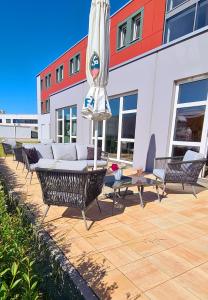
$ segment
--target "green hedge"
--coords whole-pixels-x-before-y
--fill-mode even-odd
[[[26,299],[83,299],[71,280],[70,278],[59,269],[59,265],[54,261],[50,261],[50,253],[49,253],[46,245],[41,244],[37,236],[35,227],[29,222],[26,216],[24,208],[19,206],[16,202],[9,197],[5,185],[0,180],[0,299]]]

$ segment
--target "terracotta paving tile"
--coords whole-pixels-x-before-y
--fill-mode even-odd
[[[207,217],[208,212],[208,208],[198,208],[200,209],[194,208],[196,209],[190,209],[182,211],[179,213],[185,216],[190,217],[193,219],[197,219],[204,218],[206,215]]]
[[[104,277],[103,276],[102,271],[100,275],[99,271],[96,277],[95,277],[90,281],[88,281],[89,284],[93,289],[97,295],[101,300],[108,300],[112,299],[119,300],[125,300],[142,299],[141,295],[142,295],[141,291],[123,274],[118,270],[113,270],[113,271],[106,273]],[[145,300],[145,295],[143,298]]]
[[[127,265],[119,268],[126,276],[126,277],[134,283],[137,287],[143,291],[149,290],[150,289],[168,280],[169,278],[166,274],[162,272],[156,267],[146,259],[142,260],[140,260]]]
[[[90,253],[91,252],[95,252],[96,249],[84,238],[76,238],[72,240],[71,241],[66,239],[64,242],[58,243],[58,244],[64,252],[68,258],[69,257],[78,256]]]
[[[129,247],[134,251],[143,257],[147,257],[164,250],[164,248],[158,242],[158,241],[153,238],[151,237],[153,236],[148,236],[139,241],[135,241],[128,244]]]
[[[150,220],[146,221],[146,220],[144,221],[139,221],[135,223],[131,224],[129,224],[129,228],[130,227],[141,234],[142,235],[147,235],[151,233],[153,233],[159,231],[159,227],[154,225],[155,224],[152,224]]]
[[[111,250],[103,251],[102,253],[114,266],[118,267],[126,265],[132,262],[143,258],[139,253],[135,251],[130,247],[127,245],[123,246],[122,246],[110,249]]]
[[[174,277],[187,271],[193,268],[193,265],[186,260],[182,257],[177,255],[172,249],[168,249],[170,250],[160,252],[160,253],[155,254],[150,257],[148,257],[148,260],[157,267],[157,268],[165,273],[170,277]]]
[[[184,288],[179,285],[178,283],[172,281],[172,280],[167,282],[166,282],[146,292],[145,295],[146,295],[152,300],[187,300],[197,300],[198,298]]]
[[[195,250],[191,247],[185,243],[186,244],[182,244],[170,249],[170,252],[173,253],[179,257],[183,258],[184,259],[190,263],[194,266],[197,266],[207,261],[207,257],[204,257],[200,252]]]
[[[202,235],[198,232],[193,231],[187,224],[183,224],[166,230],[165,232],[172,238],[180,243],[182,243],[198,237]]]
[[[121,241],[109,233],[110,232],[104,231],[102,231],[97,233],[91,234],[89,232],[89,235],[85,237],[85,240],[98,250],[107,249],[111,248],[117,245],[121,244]]]
[[[157,226],[161,229],[166,229],[171,228],[179,224],[177,223],[179,222],[172,220],[174,219],[169,219],[168,217],[164,218],[158,217],[157,218],[153,218],[149,221],[153,224]]]
[[[138,230],[134,230],[130,225],[125,225],[127,224],[118,223],[120,224],[116,224],[113,228],[112,227],[109,231],[112,235],[121,241],[125,242],[136,239],[142,236],[142,235]]]
[[[103,275],[110,271],[114,270],[116,268],[105,256],[100,253],[94,253],[92,254],[85,254],[78,256],[77,256],[70,258],[70,261],[79,272],[85,280],[90,280],[95,276],[102,273]]]
[[[159,245],[164,249],[168,249],[174,247],[178,244],[178,241],[174,240],[171,235],[168,235],[165,230],[161,230],[145,236],[146,239],[151,241],[155,244]]]
[[[187,250],[191,249],[191,250],[194,254],[198,256],[204,261],[208,260],[208,241],[207,237],[204,237],[203,235],[203,237],[196,239],[193,240],[184,244],[183,243],[183,248],[187,249]]]
[[[200,299],[205,300],[207,300],[208,298],[208,275],[206,274],[198,268],[196,268],[182,275],[175,278],[174,281],[175,282],[197,297]]]
[[[133,223],[137,221],[135,217],[132,217],[127,214],[128,213],[124,213],[115,217],[117,218],[115,219],[119,219],[117,220],[125,224],[129,224]]]

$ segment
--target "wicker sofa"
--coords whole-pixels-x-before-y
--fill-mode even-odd
[[[23,158],[28,173],[31,172],[31,180],[34,171],[38,168],[41,168],[55,170],[64,170],[83,171],[89,168],[93,168],[94,160],[87,160],[88,153],[87,148],[93,145],[87,145],[75,143],[54,143],[46,144],[40,143],[38,144],[23,144]],[[35,148],[37,152],[39,158],[38,162],[34,164],[30,164],[27,156],[24,150],[24,148],[28,149],[31,148]],[[108,154],[105,152],[101,152],[101,159],[97,161],[97,166],[103,168],[107,166],[108,160]]]

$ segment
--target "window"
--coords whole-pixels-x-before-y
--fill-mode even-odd
[[[2,119],[0,119],[0,123],[2,123]]]
[[[62,81],[63,81],[64,75],[64,69],[63,65],[61,66],[60,67],[56,69],[56,82],[58,83]]]
[[[125,23],[120,26],[119,27],[119,46],[117,47],[121,48],[126,46],[127,32],[127,23]]]
[[[188,0],[168,0],[167,9],[167,11],[169,11],[173,9],[183,3],[187,1]]]
[[[208,25],[208,0],[194,1],[187,0],[185,1],[179,1],[169,0],[167,5],[166,22],[165,28],[164,43],[167,43],[172,41],[183,36],[203,27]],[[180,7],[169,13],[169,10],[179,5],[181,3]],[[193,2],[195,2],[194,4],[193,6]]]
[[[10,124],[11,123],[11,119],[6,119],[6,123]]]
[[[41,102],[41,114],[45,113],[44,112],[44,102]]]
[[[98,131],[98,146],[109,153],[111,159],[120,161],[133,162],[133,155],[135,135],[136,119],[137,105],[137,101],[138,95],[135,93],[126,95],[116,98],[110,100],[109,103],[111,108],[112,116],[108,121],[99,122]],[[92,135],[92,141],[94,142],[95,131],[94,128],[94,123],[92,127],[93,128]]]
[[[46,113],[49,113],[50,111],[50,99],[46,100]]]
[[[33,119],[13,119],[13,123],[16,124],[36,124],[39,122],[37,120]]]
[[[77,106],[71,106],[73,107],[68,107],[61,109],[57,110],[57,141],[61,143],[72,143],[76,142],[77,138]]]
[[[41,92],[43,89],[43,79],[41,79]]]
[[[183,156],[188,149],[191,149],[202,153],[206,153],[206,142],[208,130],[208,80],[207,78],[193,81],[191,81],[180,84],[176,87],[176,102],[174,116],[174,124],[173,124],[171,141],[170,150],[170,155],[179,156]]]
[[[122,49],[131,45],[132,43],[140,40],[142,36],[143,15],[144,11],[143,8],[141,9],[132,15],[121,24],[118,26],[117,41],[117,50]]]
[[[51,86],[51,74],[48,74],[45,78],[45,87],[48,88]]]
[[[70,65],[69,67],[70,71],[70,75],[72,75],[80,71],[80,54],[75,55],[71,60],[70,58]]]
[[[166,27],[165,39],[165,43],[169,42],[185,35],[192,32],[194,27],[195,11],[195,7],[192,7],[167,20]]]
[[[141,34],[141,26],[142,16],[140,12],[139,14],[138,14],[134,17],[132,19],[132,41],[134,41],[140,38]]]
[[[200,1],[198,6],[198,10],[196,22],[196,29],[199,29],[203,27],[208,25],[208,0],[204,1]]]

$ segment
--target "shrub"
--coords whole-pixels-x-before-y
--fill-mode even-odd
[[[50,254],[47,246],[40,242],[36,229],[28,220],[25,213],[24,207],[20,207],[16,201],[9,197],[5,185],[2,185],[0,180],[0,299],[4,300],[9,299],[19,299],[23,300],[30,299],[82,299],[80,294],[69,277],[60,270],[58,263],[50,261]]]

